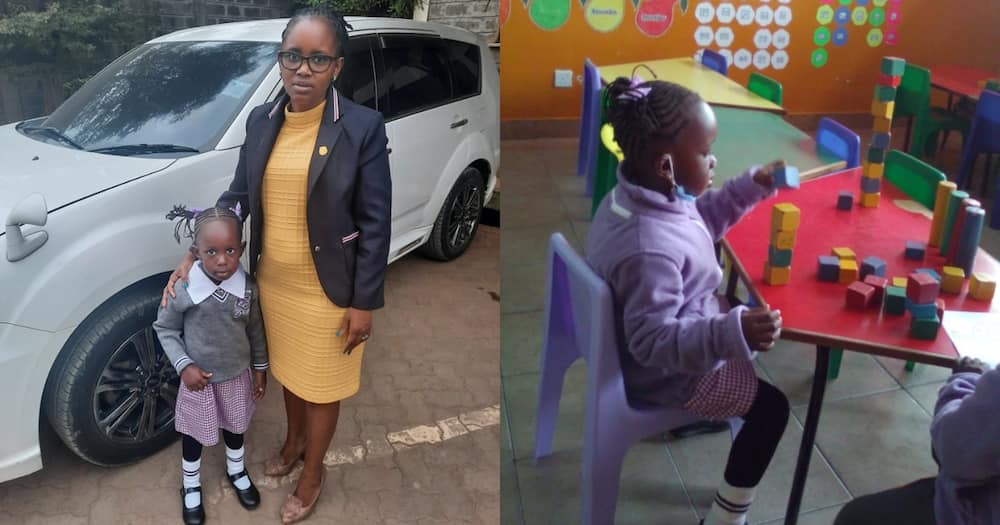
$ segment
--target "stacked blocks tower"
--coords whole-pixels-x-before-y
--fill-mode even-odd
[[[909,275],[906,291],[905,306],[911,315],[910,332],[911,337],[928,340],[932,340],[936,338],[941,319],[939,312],[938,295],[940,288],[940,282],[927,272],[914,272]]]
[[[792,251],[794,247],[796,233],[800,223],[800,210],[794,205],[790,203],[778,203],[772,209],[772,217],[768,250],[768,258],[764,266],[764,281],[770,285],[785,285],[789,282],[792,257]],[[779,177],[783,181],[782,184],[790,187],[793,178],[795,186],[797,186],[797,170],[786,166]]]
[[[874,119],[873,128],[875,132],[866,153],[859,200],[862,207],[877,207],[879,203],[884,164],[891,141],[891,126],[894,109],[896,91],[900,83],[906,64],[904,59],[893,57],[884,57],[881,62],[879,79],[874,89],[871,113]]]

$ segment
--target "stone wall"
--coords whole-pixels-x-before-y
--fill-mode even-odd
[[[179,29],[190,27],[248,20],[280,18],[289,16],[290,8],[290,0],[159,0],[159,13],[163,32],[170,32]]]
[[[499,12],[499,0],[429,0],[428,11],[428,21],[455,26],[481,34],[490,42],[496,42],[499,32],[498,20]]]

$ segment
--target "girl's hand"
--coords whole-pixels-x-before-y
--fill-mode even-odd
[[[340,337],[346,334],[348,339],[343,353],[350,355],[354,348],[361,343],[366,341],[370,336],[372,325],[372,312],[368,310],[361,310],[353,308],[348,308],[345,314],[340,328],[336,335]]]
[[[965,356],[958,359],[953,367],[953,373],[958,373],[969,372],[981,374],[985,372],[990,366],[978,359],[973,357]]]
[[[782,323],[780,310],[773,311],[766,307],[759,307],[744,311],[741,316],[741,322],[743,335],[751,351],[768,351],[779,337]]]
[[[183,259],[178,265],[175,270],[171,275],[168,282],[163,291],[161,302],[161,308],[165,308],[167,304],[167,295],[169,294],[171,298],[176,298],[175,285],[179,279],[187,284],[189,271],[195,262],[194,254],[188,251]]]
[[[766,188],[774,188],[775,184],[774,171],[779,168],[784,167],[785,163],[783,160],[778,160],[764,166],[755,173],[753,179],[756,183]]]
[[[187,388],[192,391],[201,391],[208,383],[213,374],[205,371],[199,367],[193,364],[192,364],[185,367],[182,371],[181,378]]]
[[[265,395],[267,380],[267,376],[266,371],[261,371],[253,370],[253,399],[257,401],[261,400]]]

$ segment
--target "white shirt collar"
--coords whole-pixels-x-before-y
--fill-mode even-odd
[[[238,267],[236,272],[229,278],[217,285],[208,277],[201,265],[201,261],[197,261],[189,273],[187,291],[194,304],[199,304],[214,293],[219,288],[240,298],[245,297],[246,281],[246,276],[242,266]]]

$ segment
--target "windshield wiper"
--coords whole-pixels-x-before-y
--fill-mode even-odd
[[[79,145],[56,128],[52,127],[44,126],[31,127],[23,126],[19,130],[25,133],[35,135],[43,135],[57,140],[78,150],[83,150],[84,148]]]
[[[200,153],[199,150],[186,146],[170,144],[132,144],[130,145],[122,145],[98,148],[89,150],[88,151],[92,152],[126,156],[135,155],[166,153]]]

